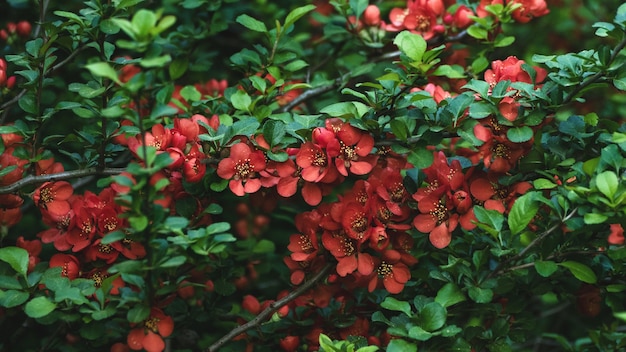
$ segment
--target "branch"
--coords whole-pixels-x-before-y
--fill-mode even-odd
[[[254,327],[259,325],[282,307],[298,297],[323,278],[325,277],[328,272],[333,266],[332,264],[327,264],[321,271],[316,274],[309,280],[289,293],[288,295],[274,302],[261,312],[253,319],[246,323],[232,330],[210,346],[207,352],[212,352],[216,351],[226,343],[235,337]]]
[[[563,104],[567,104],[569,102],[580,92],[585,88],[597,81],[606,73],[603,71],[599,71],[585,81],[580,84],[571,92],[564,98]],[[614,49],[606,65],[606,66],[610,66],[611,63],[616,59],[620,52],[626,45],[626,38],[624,38]]]
[[[28,185],[50,182],[95,175],[116,175],[126,170],[125,168],[107,168],[100,170],[97,168],[89,168],[86,169],[66,171],[53,174],[47,174],[35,176],[31,175],[25,177],[7,186],[0,187],[0,194],[6,194],[15,192]]]
[[[278,113],[291,111],[290,110],[309,99],[329,91],[340,85],[345,80],[351,76],[352,70],[338,78],[331,84],[314,88],[304,92],[287,104],[276,110]],[[467,31],[465,30],[453,36],[445,38],[434,38],[428,41],[428,45],[442,44],[442,43],[458,41],[465,37],[467,35]],[[400,51],[388,52],[370,60],[373,62],[377,62],[400,57]]]
[[[558,228],[566,221],[572,217],[576,212],[578,208],[575,208],[568,214],[558,223],[546,230],[537,237],[516,255],[503,262],[493,271],[489,274],[487,278],[490,278],[500,273],[507,271],[506,269],[502,269],[502,267],[509,263],[514,262],[518,260],[524,258],[525,254],[537,245],[546,237],[553,232]]]

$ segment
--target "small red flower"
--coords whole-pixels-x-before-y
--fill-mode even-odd
[[[252,149],[248,144],[242,142],[234,145],[230,148],[230,156],[220,161],[218,165],[217,173],[221,178],[230,180],[229,187],[235,195],[242,196],[248,193],[256,193],[261,187],[261,180],[257,176],[259,172],[264,170],[266,166],[265,155],[260,151]]]
[[[371,292],[378,288],[383,287],[390,293],[395,294],[399,293],[403,290],[406,283],[411,277],[409,268],[403,263],[401,261],[402,256],[398,251],[392,250],[386,250],[383,255],[382,259],[378,265],[376,271],[376,275],[369,281],[368,290]]]
[[[71,280],[79,277],[80,273],[80,264],[78,260],[75,256],[61,253],[58,253],[53,255],[50,259],[49,266],[50,268],[57,267],[62,267],[61,276],[67,277]]]
[[[610,233],[608,237],[608,243],[614,245],[622,245],[625,243],[624,230],[621,224],[610,224]]]
[[[70,209],[69,199],[73,193],[73,188],[69,182],[63,181],[56,182],[47,182],[43,184],[37,189],[33,195],[33,200],[36,205],[52,214],[60,216],[68,213]]]
[[[129,347],[133,350],[140,350],[144,349],[149,352],[160,352],[164,351],[165,347],[164,337],[168,337],[173,332],[174,326],[173,319],[169,316],[165,315],[161,309],[153,307],[148,318],[141,323],[139,327],[132,329],[128,335],[127,340]]]

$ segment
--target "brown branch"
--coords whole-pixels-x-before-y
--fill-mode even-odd
[[[244,324],[232,330],[210,346],[207,352],[212,352],[216,351],[226,343],[235,337],[254,327],[259,325],[270,317],[274,313],[284,306],[298,297],[305,292],[319,281],[325,277],[328,272],[334,265],[332,264],[328,264],[319,272],[310,279],[292,291],[286,296],[272,303],[264,310],[258,314],[255,318]]]
[[[23,187],[30,185],[48,182],[57,181],[96,175],[116,175],[126,170],[125,168],[107,168],[100,170],[97,168],[89,168],[87,169],[73,170],[61,172],[53,174],[47,174],[35,176],[31,175],[25,177],[7,186],[0,187],[0,194],[14,193]]]

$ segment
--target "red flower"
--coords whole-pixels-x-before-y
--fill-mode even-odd
[[[389,293],[395,294],[399,293],[403,290],[406,283],[411,277],[410,270],[405,264],[400,261],[402,257],[400,253],[394,250],[386,250],[383,254],[382,259],[378,265],[376,271],[376,275],[369,281],[368,290],[371,292],[382,285]]]
[[[337,125],[331,127],[337,129],[336,133],[336,137],[329,141],[327,149],[329,155],[334,158],[335,165],[339,173],[344,176],[348,176],[348,169],[352,174],[359,175],[363,175],[369,173],[373,168],[376,163],[377,156],[370,154],[374,146],[374,138],[368,133],[358,129],[346,122],[341,122],[338,127]],[[333,121],[327,119],[327,129],[329,129]]]
[[[608,237],[608,243],[614,245],[622,245],[625,243],[624,230],[621,224],[610,224],[610,233]]]
[[[548,14],[549,10],[545,1],[546,0],[511,0],[511,4],[517,4],[522,5],[513,10],[512,16],[517,22],[522,23],[526,23],[536,17],[540,17]]]
[[[322,242],[324,247],[331,252],[338,262],[336,268],[337,272],[340,276],[344,277],[358,270],[359,273],[366,276],[371,274],[374,269],[374,262],[372,256],[367,253],[360,253],[358,250],[358,243],[345,235],[340,233],[325,231],[322,235]]]
[[[452,201],[445,196],[441,197],[431,195],[424,198],[418,202],[418,207],[420,214],[415,217],[413,221],[414,228],[423,233],[428,233],[430,242],[437,248],[445,248],[451,241],[451,237],[452,233],[456,228],[458,224],[458,214],[452,213]]]
[[[426,40],[430,39],[444,30],[443,26],[437,24],[437,19],[445,12],[444,3],[440,0],[408,0],[406,9],[395,8],[391,10],[389,16],[391,21],[390,25],[385,26],[385,30],[390,31],[399,31],[406,28],[412,32],[420,34]]]
[[[331,162],[331,158],[321,146],[312,142],[305,142],[300,148],[296,156],[296,162],[299,167],[302,168],[301,175],[304,180],[315,183],[319,182],[332,183],[339,177],[339,173]]]
[[[320,218],[318,212],[308,212],[296,214],[295,224],[300,233],[291,235],[290,238],[290,242],[287,248],[292,252],[291,259],[299,262],[312,260],[317,254],[319,247],[316,232],[319,227],[319,222]]]
[[[72,255],[57,253],[52,256],[49,263],[49,268],[58,267],[62,267],[61,276],[67,277],[71,280],[79,277],[80,271],[80,267],[78,259]]]
[[[67,200],[73,195],[73,189],[70,183],[65,181],[60,181],[56,182],[46,182],[37,189],[33,195],[33,200],[36,205],[54,215],[61,216],[68,213],[70,209],[70,204]]]
[[[256,177],[258,172],[263,171],[266,166],[265,156],[261,151],[253,150],[247,143],[240,143],[233,145],[230,149],[230,156],[220,161],[218,165],[217,174],[224,179],[229,179],[229,187],[235,195],[242,196],[247,193],[253,193],[258,191],[261,187],[261,180]]]
[[[165,348],[164,337],[168,337],[173,332],[174,326],[173,319],[169,316],[165,315],[161,309],[152,307],[148,318],[142,322],[141,326],[131,330],[127,338],[127,343],[132,350],[140,350],[144,349],[149,352],[162,352]]]

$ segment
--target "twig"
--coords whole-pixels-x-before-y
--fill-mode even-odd
[[[564,99],[563,104],[570,102],[575,96],[585,88],[600,79],[606,73],[603,71],[599,71],[580,84],[576,86],[574,90],[567,95]],[[616,59],[620,52],[626,45],[626,37],[614,48],[614,50],[605,66],[608,66]]]
[[[298,297],[323,278],[325,277],[328,272],[334,265],[328,264],[319,272],[310,279],[292,291],[286,296],[274,302],[261,312],[253,319],[246,323],[232,330],[210,346],[207,352],[212,352],[216,351],[226,343],[235,337],[254,327],[259,325],[271,316],[271,315],[282,307]]]
[[[73,170],[61,172],[53,174],[47,174],[35,176],[31,175],[25,177],[7,186],[0,187],[0,194],[6,194],[15,192],[24,187],[29,185],[55,181],[65,180],[69,179],[95,175],[116,175],[121,173],[127,169],[123,168],[107,168],[100,170],[97,168],[86,168],[88,169]]]
[[[546,237],[553,232],[558,228],[566,221],[572,217],[576,212],[578,208],[575,208],[568,214],[558,223],[546,230],[537,237],[523,249],[519,253],[498,265],[496,269],[489,274],[487,278],[490,278],[507,270],[501,268],[509,263],[514,262],[518,260],[524,258],[525,254],[537,245]]]

